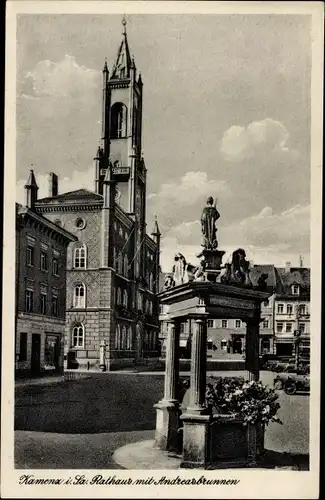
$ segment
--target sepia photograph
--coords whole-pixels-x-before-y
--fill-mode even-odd
[[[322,190],[323,3],[317,2],[102,2],[11,1],[7,6],[6,118],[3,318],[3,361],[2,464],[2,478],[7,498],[82,496],[197,498],[198,493],[215,498],[318,498],[319,447],[321,218]]]

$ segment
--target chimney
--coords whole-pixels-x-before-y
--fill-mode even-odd
[[[54,173],[52,171],[49,175],[49,197],[54,197],[58,195],[58,176]]]
[[[285,264],[285,269],[286,273],[290,273],[291,266],[291,262],[289,261],[288,260]]]
[[[300,267],[302,268],[304,266],[303,257],[304,256],[300,255],[299,258]]]

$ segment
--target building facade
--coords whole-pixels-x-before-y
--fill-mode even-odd
[[[102,72],[103,84],[102,111],[102,138],[94,159],[94,191],[83,189],[61,194],[58,190],[58,180],[56,174],[50,174],[49,197],[37,200],[35,205],[38,212],[56,224],[66,229],[77,237],[78,241],[69,245],[67,255],[67,295],[65,345],[66,365],[72,368],[99,367],[108,370],[131,364],[144,358],[156,357],[158,353],[159,319],[157,296],[159,281],[160,232],[156,220],[150,237],[146,232],[146,185],[147,171],[142,152],[142,79],[130,54],[126,31],[124,23],[122,40],[110,75],[106,61]]]
[[[310,347],[310,269],[302,267],[292,268],[288,262],[284,268],[277,268],[272,265],[254,265],[251,271],[251,280],[256,286],[261,274],[267,274],[266,289],[271,295],[268,301],[261,305],[260,344],[260,354],[274,354],[280,357],[291,357],[295,355],[297,342],[296,338],[298,333],[301,356],[308,358]],[[229,354],[244,354],[246,347],[246,334],[245,325],[240,319],[207,319],[208,348],[222,356]],[[189,321],[181,327],[181,348],[187,347],[187,355],[189,352],[189,346],[191,334],[191,325]],[[164,342],[167,332],[167,325],[164,319],[164,311],[161,310],[160,318],[161,322],[161,341],[164,349]],[[163,276],[161,282],[164,282]]]
[[[16,374],[30,373],[37,375],[43,372],[60,372],[63,368],[63,346],[65,326],[66,286],[66,262],[67,246],[76,240],[74,236],[35,212],[34,208],[35,194],[37,187],[33,171],[31,171],[30,177],[25,188],[27,192],[27,206],[16,204],[16,326],[15,330],[16,358]]]

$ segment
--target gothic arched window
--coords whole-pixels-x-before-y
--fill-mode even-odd
[[[122,329],[122,344],[121,348],[122,350],[126,350],[127,348],[127,330],[126,326],[123,326]]]
[[[123,305],[126,309],[128,305],[128,294],[126,290],[124,290],[123,295]]]
[[[85,288],[84,284],[80,283],[82,284],[77,284],[74,288],[74,293],[73,306],[76,308],[85,308],[86,289]]]
[[[121,346],[121,328],[119,324],[116,325],[115,340],[115,348],[116,350],[120,350]]]
[[[84,331],[84,326],[80,323],[76,323],[78,324],[75,324],[72,330],[72,346],[75,347],[84,347],[84,336],[85,338]]]
[[[125,253],[124,260],[124,276],[128,277],[128,257]]]
[[[123,260],[122,253],[120,252],[118,253],[117,262],[117,273],[119,274],[123,274]]]
[[[153,290],[153,283],[154,285],[153,273],[150,273],[149,280],[149,288],[152,292]]]
[[[117,288],[117,297],[116,302],[117,300],[117,305],[121,305],[122,301],[121,290],[120,288]]]
[[[127,329],[127,350],[131,350],[132,348],[132,328],[130,325]]]
[[[124,104],[117,102],[112,106],[111,111],[111,138],[115,139],[118,138],[126,137],[127,125],[127,108]]]
[[[84,244],[80,245],[80,244],[74,248],[73,262],[73,266],[74,268],[85,269],[86,267],[86,247]]]

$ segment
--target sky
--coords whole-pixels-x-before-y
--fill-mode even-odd
[[[149,233],[156,213],[162,235],[161,263],[164,271],[170,270],[175,253],[180,252],[193,264],[197,263],[196,254],[200,252],[200,216],[208,195],[216,198],[220,217],[218,224],[219,249],[229,254],[238,247],[246,248],[247,258],[255,263],[282,266],[288,261],[298,267],[300,254],[306,266],[310,263],[310,135],[311,17],[307,15],[155,15],[127,15],[127,30],[129,45],[144,84],[143,147],[148,174],[147,222]],[[34,169],[39,188],[39,197],[47,196],[47,180],[49,171],[59,174],[59,193],[83,187],[93,190],[94,182],[93,159],[100,139],[101,99],[101,73],[106,56],[109,68],[113,65],[122,36],[121,15],[18,15],[17,28],[17,201],[24,202],[24,186],[30,168]]]

